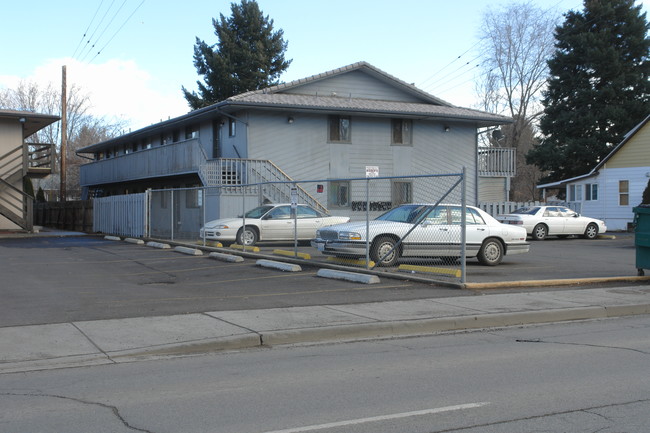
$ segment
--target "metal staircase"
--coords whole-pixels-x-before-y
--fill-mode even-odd
[[[258,194],[261,202],[267,200],[272,203],[285,203],[291,201],[291,188],[295,186],[301,203],[305,203],[322,212],[329,213],[325,207],[270,160],[238,159],[221,158],[207,161],[200,166],[200,175],[204,184],[209,187],[219,187],[222,194],[247,194],[251,195]]]
[[[0,156],[0,214],[15,224],[28,231],[33,229],[33,197],[23,191],[23,179],[27,177],[34,178],[43,177],[51,173],[51,145],[45,144],[35,144],[31,143],[19,146]]]

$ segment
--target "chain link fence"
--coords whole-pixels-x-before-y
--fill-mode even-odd
[[[465,280],[466,233],[463,229],[469,220],[475,221],[474,209],[465,211],[464,172],[451,174],[311,180],[249,184],[228,184],[217,187],[153,190],[148,192],[148,237],[211,244],[218,241],[225,247],[236,245],[243,249],[283,242],[294,247],[296,256],[299,245],[317,260],[327,260],[356,266],[413,272],[429,272],[449,278]]]

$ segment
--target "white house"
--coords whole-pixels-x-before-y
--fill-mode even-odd
[[[650,115],[626,134],[625,138],[588,174],[552,183],[538,185],[539,189],[553,189],[565,187],[567,201],[576,204],[581,214],[604,220],[609,230],[629,230],[634,219],[633,208],[641,203],[642,194],[650,178],[650,133]]]

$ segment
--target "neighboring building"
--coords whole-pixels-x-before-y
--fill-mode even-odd
[[[18,229],[33,230],[33,216],[32,211],[33,197],[26,195],[23,189],[23,181],[24,177],[35,178],[46,176],[51,173],[51,151],[52,145],[29,142],[25,140],[38,131],[59,120],[58,116],[47,115],[30,112],[0,109],[0,229]]]
[[[308,184],[299,192],[307,199],[325,201],[316,205],[331,209],[345,207],[354,200],[349,190],[335,179],[364,178],[367,166],[379,167],[381,176],[404,176],[416,174],[455,173],[466,167],[468,204],[478,202],[479,167],[495,167],[487,163],[485,153],[479,158],[477,129],[511,123],[507,117],[451,105],[364,62],[358,63],[292,82],[234,96],[211,106],[81,149],[79,153],[93,154],[95,161],[80,167],[80,182],[87,197],[128,193],[164,188],[231,185],[281,180],[331,179],[317,195],[317,184]],[[496,149],[487,158],[515,157],[511,149]],[[504,177],[514,173],[492,170],[487,176]]]
[[[650,177],[650,116],[649,116],[627,133],[623,140],[588,174],[557,182],[540,185],[537,188],[545,190],[549,189],[566,188],[566,200],[580,210],[580,214],[604,220],[609,230],[629,230],[634,218],[633,208],[641,203],[642,195]]]

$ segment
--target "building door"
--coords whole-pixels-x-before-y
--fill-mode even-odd
[[[221,139],[221,119],[217,119],[213,121],[212,126],[213,132],[212,130],[213,135],[212,152],[212,158],[222,158]]]

